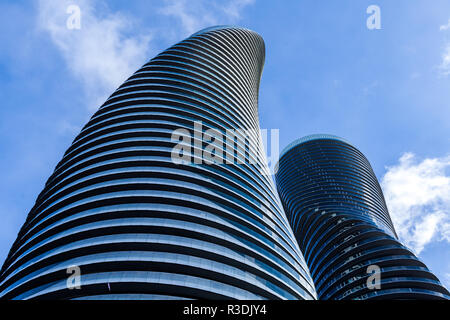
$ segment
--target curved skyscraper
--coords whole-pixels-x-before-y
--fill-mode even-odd
[[[315,293],[309,274],[270,177],[264,174],[265,160],[258,129],[258,89],[265,56],[264,42],[258,34],[242,28],[228,27],[213,27],[197,33],[166,50],[147,63],[119,87],[92,117],[72,143],[37,199],[17,237],[1,270],[0,281],[0,296],[7,299],[196,299],[315,299]],[[205,142],[201,139],[212,140],[206,131],[224,133],[236,130],[236,149],[219,145],[212,154],[218,159],[229,155],[254,160],[250,161],[206,164],[202,158]],[[190,161],[178,163],[179,150],[174,154],[175,147],[186,142],[180,135],[173,136],[175,131],[193,135],[193,145],[184,144],[183,152],[192,149]],[[253,153],[238,139],[241,131],[249,131],[247,139],[257,148]],[[201,138],[195,138],[196,125]]]
[[[338,137],[330,135],[312,135],[300,139],[287,146],[281,155],[276,180],[278,191],[286,213],[311,272],[319,299],[449,299],[449,293],[438,280],[415,255],[398,241],[395,230],[389,215],[382,192],[376,177],[368,161],[362,153],[351,144]]]

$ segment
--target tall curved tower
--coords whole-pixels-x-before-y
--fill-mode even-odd
[[[276,179],[277,186],[282,203],[313,278],[319,299],[435,299],[449,299],[449,293],[438,280],[415,255],[398,241],[395,230],[390,218],[380,186],[369,162],[359,150],[343,139],[332,135],[311,135],[295,141],[286,147],[280,157]],[[376,280],[378,274],[380,276],[379,289]]]
[[[257,106],[259,84],[265,56],[264,42],[258,34],[242,28],[228,27],[214,27],[200,31],[163,52],[142,67],[118,88],[93,116],[73,142],[49,179],[22,227],[1,270],[0,281],[0,295],[7,299],[171,299],[199,298],[216,299],[315,299],[315,292],[307,269],[270,178],[262,173],[265,166],[265,158],[260,142],[259,127]],[[193,145],[192,163],[174,163],[172,153],[178,142],[173,140],[173,131],[181,129],[192,133],[196,123],[201,122],[202,132],[211,129],[224,132],[228,129],[250,129],[249,137],[257,146],[254,162],[215,164],[198,163],[203,143]],[[77,275],[72,266],[80,267],[81,281],[80,289],[68,287],[68,277]],[[249,152],[225,148],[227,153]]]

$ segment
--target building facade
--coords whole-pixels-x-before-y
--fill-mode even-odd
[[[441,285],[439,281],[413,253],[399,242],[377,179],[366,157],[350,143],[341,138],[330,135],[312,135],[297,140],[286,147],[281,154],[276,175],[276,183],[283,206],[313,278],[319,299],[449,299],[449,292]]]
[[[283,210],[270,176],[264,174],[265,160],[258,129],[258,92],[265,54],[264,42],[258,34],[243,28],[215,27],[203,30],[169,48],[147,63],[119,87],[92,117],[72,143],[48,180],[19,233],[0,272],[0,296],[6,299],[315,299],[316,295],[308,270]],[[173,148],[186,140],[173,141],[174,130],[192,134],[199,123],[201,134],[209,130],[224,132],[228,129],[250,130],[249,139],[257,149],[250,155],[247,147],[233,148],[219,146],[214,152],[215,158],[230,154],[254,159],[245,163],[207,164],[202,161],[204,142],[200,139],[182,151],[193,150],[188,162],[174,162]]]

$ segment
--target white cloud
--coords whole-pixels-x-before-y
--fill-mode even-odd
[[[255,2],[253,0],[227,0],[229,1],[219,0],[165,0],[165,4],[159,11],[164,15],[173,17],[178,20],[182,28],[181,32],[183,36],[187,36],[206,27],[215,25],[230,24],[236,23],[241,17],[241,11],[247,6]]]
[[[382,180],[382,186],[388,207],[394,224],[400,239],[404,243],[418,254],[432,241],[446,241],[450,243],[450,175],[448,171],[450,167],[450,156],[439,158],[432,158],[418,161],[413,153],[406,153],[401,156],[398,165],[387,167],[387,171]]]
[[[104,13],[107,9],[103,2],[92,0],[79,0],[75,2],[67,0],[40,0],[38,25],[40,29],[48,32],[53,42],[61,52],[69,69],[82,83],[86,93],[89,107],[94,110],[128,77],[149,58],[149,42],[151,38],[148,32],[131,33],[134,27],[133,20],[119,13]],[[65,23],[70,16],[67,12],[67,8],[74,3],[80,7],[81,13],[81,29],[69,29]],[[102,14],[95,10],[96,5],[102,5]]]
[[[450,73],[450,43],[448,44],[447,44],[446,48],[443,54],[442,55],[442,61],[440,66],[439,67],[443,75],[448,76]]]
[[[53,42],[61,52],[69,69],[75,77],[82,82],[88,102],[89,108],[93,110],[97,109],[112,92],[128,77],[150,58],[150,42],[152,35],[147,29],[136,33],[136,19],[116,12],[109,12],[104,0],[39,0],[39,12],[38,27],[50,35]],[[174,24],[158,32],[169,38],[174,34],[178,34],[177,38],[187,36],[205,27],[220,24],[231,24],[237,22],[241,17],[241,11],[255,0],[231,0],[225,1],[213,0],[166,0],[160,8],[159,13],[170,18],[175,18],[182,28]],[[81,13],[81,29],[67,29],[67,21],[70,16],[67,12],[68,8],[74,4],[80,7]],[[99,6],[103,10],[96,10]]]
[[[439,67],[439,69],[444,76],[448,76],[450,73],[450,42],[447,41],[447,42],[446,46],[442,55],[442,61]],[[440,28],[441,31],[445,31],[450,29],[450,18],[448,22],[446,25],[441,25]]]
[[[254,3],[254,0],[232,0],[225,4],[223,8],[223,10],[228,17],[233,20],[235,21],[240,19],[241,17],[241,11],[247,6]]]
[[[440,26],[440,30],[443,31],[450,29],[450,19],[449,19],[447,24],[446,25],[442,25]]]

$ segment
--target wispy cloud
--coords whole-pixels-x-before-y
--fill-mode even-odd
[[[450,19],[449,19],[447,24],[446,25],[442,25],[440,26],[440,30],[442,31],[450,29]]]
[[[240,20],[242,10],[247,6],[255,2],[252,0],[183,0],[165,0],[165,5],[160,9],[160,13],[177,19],[181,26],[182,36],[187,36],[203,28],[214,25],[223,24],[233,24]]]
[[[413,153],[406,153],[401,156],[397,165],[387,167],[387,171],[382,180],[382,185],[388,207],[398,234],[401,240],[418,254],[423,251],[426,246],[433,241],[445,241],[450,242],[450,175],[448,171],[450,167],[450,156],[439,158],[431,158],[418,161]]]
[[[153,34],[148,30],[142,30],[137,32],[136,19],[117,12],[110,12],[104,0],[79,0],[75,2],[68,0],[40,0],[38,26],[50,35],[53,42],[61,52],[71,73],[82,82],[90,109],[94,110],[105,100],[107,96],[150,57],[150,43]],[[175,24],[161,31],[168,35],[178,33],[177,38],[186,36],[211,25],[235,23],[241,18],[241,11],[255,0],[246,0],[210,1],[204,0],[166,0],[159,8],[159,14],[176,19],[181,28]],[[75,4],[81,9],[81,29],[68,29],[66,23],[69,16],[66,9]],[[103,10],[96,10],[99,6]]]
[[[448,76],[450,73],[450,41],[447,41],[444,51],[442,55],[442,61],[440,65],[439,64],[439,69],[444,76]],[[450,29],[450,19],[449,19],[447,24],[445,25],[441,25],[440,28],[441,31],[446,31]]]
[[[82,82],[88,101],[89,109],[96,109],[115,88],[128,77],[149,58],[149,44],[151,37],[149,32],[132,32],[134,25],[133,20],[122,14],[109,12],[104,3],[96,0],[79,0],[74,3],[81,9],[81,29],[69,29],[66,24],[68,17],[67,8],[75,2],[67,0],[40,0],[38,25],[42,31],[48,32],[52,40],[62,54],[70,71]],[[96,5],[102,5],[102,13],[96,12]]]
[[[222,7],[224,12],[228,17],[234,21],[240,20],[241,16],[241,11],[247,6],[254,3],[255,0],[232,0],[224,3],[226,4]]]
[[[443,75],[448,76],[450,73],[450,44],[449,42],[446,46],[444,53],[442,55],[442,61],[440,66],[439,67]]]

